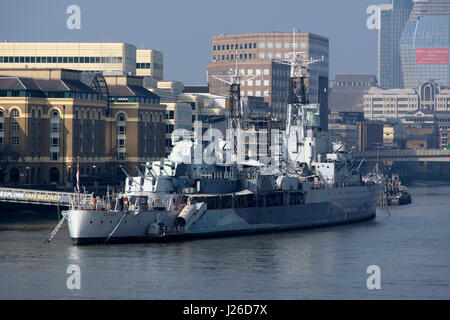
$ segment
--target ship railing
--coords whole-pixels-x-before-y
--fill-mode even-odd
[[[71,195],[70,200],[70,207],[74,210],[94,210],[100,206],[96,203],[99,199],[95,198],[95,200],[93,194],[83,193],[76,193]]]

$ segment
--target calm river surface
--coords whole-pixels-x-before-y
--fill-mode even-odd
[[[199,240],[175,243],[97,245],[77,247],[71,244],[67,228],[61,230],[50,244],[43,244],[44,240],[56,224],[56,215],[44,218],[22,213],[0,212],[0,299],[450,299],[450,186],[409,188],[414,201],[410,206],[390,207],[390,211],[378,209],[376,220],[351,225],[311,230],[261,235]],[[381,271],[381,290],[369,290],[365,283],[370,275],[365,272],[369,265],[378,265]],[[69,265],[76,265],[80,268],[81,289],[69,290],[65,284],[69,276],[66,272]]]

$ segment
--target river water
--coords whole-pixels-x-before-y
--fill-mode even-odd
[[[411,187],[413,203],[406,206],[390,207],[389,211],[378,209],[376,220],[350,225],[310,230],[171,243],[122,244],[81,246],[72,245],[66,228],[61,230],[50,244],[43,244],[44,240],[56,224],[56,213],[45,216],[18,212],[0,213],[0,299],[450,299],[450,186],[434,187]],[[366,283],[368,278],[367,267],[373,265],[379,266],[381,288],[369,290]],[[80,289],[68,289],[67,280],[70,274],[65,273],[71,264],[79,267]]]

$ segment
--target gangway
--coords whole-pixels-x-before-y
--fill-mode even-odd
[[[28,189],[6,188],[0,188],[0,202],[8,202],[26,204],[51,205],[61,207],[70,207],[80,202],[89,203],[94,200],[93,194],[69,192],[63,192],[42,190]]]

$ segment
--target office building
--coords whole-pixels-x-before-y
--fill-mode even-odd
[[[383,4],[379,5],[380,13],[380,28],[378,31],[378,78],[380,87],[387,89],[398,88],[403,88],[403,81],[399,48],[399,42],[404,28],[408,20],[412,7],[412,0],[392,0],[392,4]]]
[[[377,86],[377,79],[375,75],[361,75],[339,74],[336,76],[331,89],[330,88],[329,103],[329,109],[331,113],[336,112],[363,112],[364,106],[363,95],[367,93],[371,87]]]
[[[428,81],[415,89],[395,89],[385,90],[378,88],[371,88],[369,92],[364,97],[364,117],[367,119],[395,119],[407,117],[418,111],[428,111],[432,113],[443,112],[450,112],[450,89],[441,86],[434,82]]]
[[[442,86],[450,86],[449,50],[450,44],[450,2],[447,0],[416,0],[409,20],[403,32],[400,43],[400,48],[404,88],[415,88],[427,81],[434,81],[438,83]]]
[[[208,80],[210,93],[225,95],[229,92],[229,86],[211,76],[227,77],[231,69],[235,69],[237,59],[239,71],[243,79],[241,86],[241,96],[250,96],[263,97],[269,105],[269,110],[273,119],[284,121],[288,99],[289,79],[289,66],[279,62],[288,60],[293,49],[293,33],[285,32],[269,32],[265,33],[234,34],[213,36],[211,60],[208,64],[208,72],[210,76]],[[309,78],[305,81],[311,103],[321,103],[321,125],[323,129],[327,130],[328,110],[329,47],[328,38],[310,33],[301,32],[296,34],[295,51],[300,52],[303,59],[318,59],[325,58],[322,62],[310,65],[310,71]]]
[[[447,135],[450,128],[450,89],[428,80],[416,89],[395,89],[385,90],[378,88],[373,88],[364,97],[365,104],[364,109],[364,115],[366,119],[391,121],[397,119],[402,123],[418,126],[425,124],[435,125],[438,128],[441,142],[440,143],[440,148],[447,148]]]
[[[383,143],[383,127],[384,125],[382,121],[368,121],[364,122],[357,122],[358,138],[358,151],[363,152],[361,151],[372,150],[377,146]]]
[[[149,77],[153,78],[157,80],[163,80],[163,55],[160,51],[147,49],[138,49],[136,52],[136,75],[140,76]]]
[[[100,72],[104,72],[112,74],[118,74],[137,75],[147,77],[151,77],[157,80],[163,80],[163,54],[155,50],[137,50],[134,45],[126,43],[89,43],[55,42],[0,42],[0,70],[5,69],[57,69],[62,68],[94,73]]]

